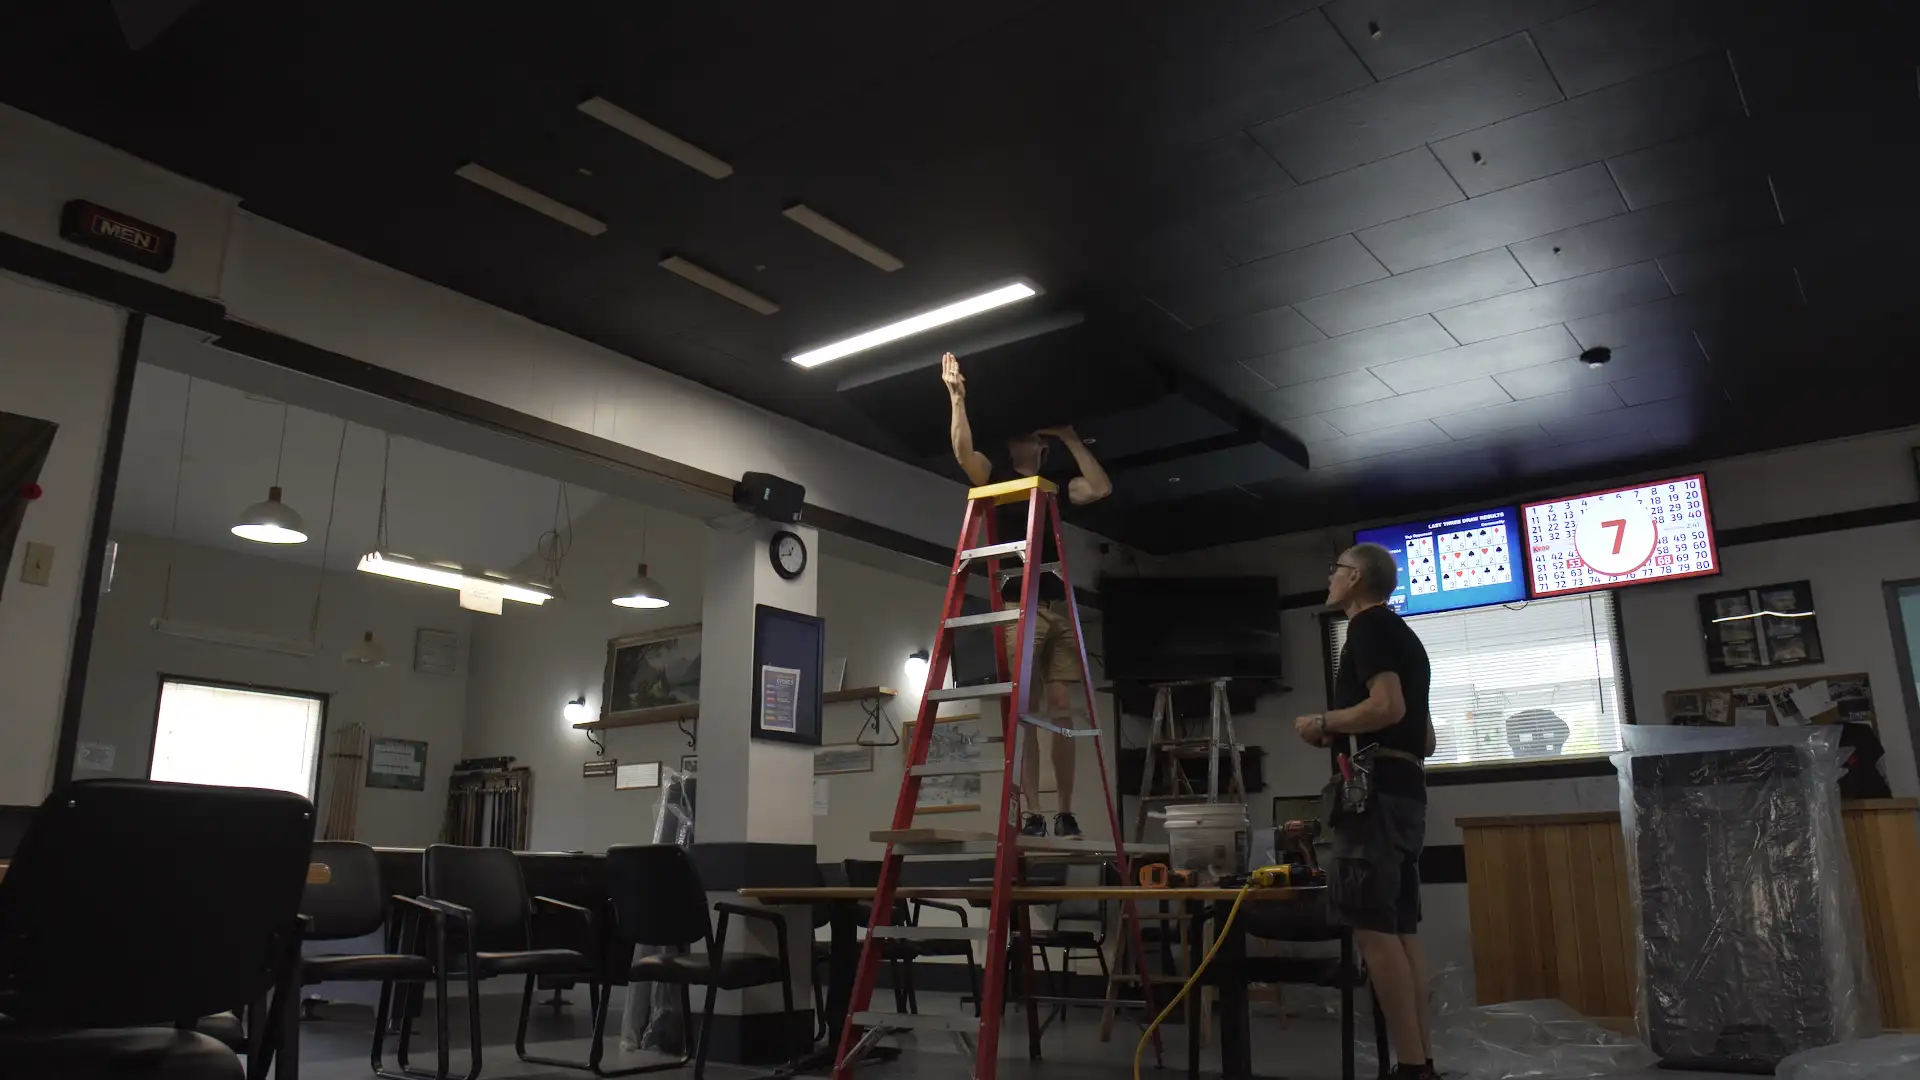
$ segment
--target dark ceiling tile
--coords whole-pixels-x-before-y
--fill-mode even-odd
[[[1461,439],[1481,436],[1507,429],[1622,408],[1622,402],[1609,385],[1602,384],[1539,397],[1505,403],[1435,418],[1435,423],[1454,438]]]
[[[1434,152],[1468,195],[1476,196],[1672,139],[1717,121],[1743,115],[1737,86],[1724,57],[1711,56],[1592,94],[1576,97],[1435,143]]]
[[[1247,405],[1262,415],[1274,421],[1289,421],[1302,416],[1325,413],[1391,396],[1395,392],[1367,371],[1361,370],[1310,382],[1296,384],[1245,398]]]
[[[1525,34],[1516,34],[1471,51],[1262,124],[1251,132],[1297,180],[1317,179],[1556,102],[1563,97]]]
[[[1347,235],[1208,275],[1169,282],[1148,291],[1150,299],[1189,326],[1198,327],[1229,317],[1267,310],[1298,300],[1388,276],[1386,270],[1353,236]]]
[[[1245,361],[1246,365],[1276,386],[1292,385],[1453,347],[1454,339],[1429,314],[1416,317],[1301,346],[1281,352]]]
[[[1108,501],[1120,506],[1167,502],[1249,483],[1267,480],[1277,475],[1305,472],[1302,468],[1271,448],[1259,443],[1250,443],[1125,469],[1112,476],[1114,492]]]
[[[1225,361],[1208,364],[1194,364],[1182,363],[1182,367],[1222,393],[1241,397],[1270,390],[1273,385],[1235,361]]]
[[[1605,166],[1597,163],[1367,229],[1356,236],[1393,274],[1420,268],[1621,213],[1626,209]]]
[[[1639,210],[1764,175],[1767,163],[1753,123],[1742,118],[1712,128],[1609,159],[1607,163],[1630,209]]]
[[[1723,48],[1731,34],[1730,23],[1735,22],[1733,5],[1712,0],[1619,0],[1578,12],[1534,28],[1534,38],[1554,75],[1568,95],[1581,95],[1707,52]]]
[[[1102,461],[1228,434],[1234,429],[1223,419],[1185,398],[1170,396],[1143,406],[1075,421],[1077,432]]]
[[[1637,406],[1684,396],[1712,385],[1712,370],[1704,365],[1690,365],[1615,381],[1611,384],[1615,392],[1627,406]]]
[[[1179,224],[1162,228],[1132,243],[1126,255],[1126,265],[1136,279],[1158,281],[1181,276],[1206,274],[1234,267],[1236,263],[1205,229],[1192,224]]]
[[[1671,294],[1657,264],[1649,261],[1500,296],[1434,313],[1436,317],[1460,342],[1469,343],[1554,323],[1636,305]]]
[[[1774,224],[1777,220],[1772,195],[1764,181],[1751,181],[1738,188],[1713,192],[1706,196],[1658,205],[1512,245],[1510,251],[1537,283],[1545,284],[1625,265]]]
[[[1400,451],[1450,442],[1450,437],[1430,420],[1423,419],[1395,427],[1378,429],[1314,444],[1310,451],[1314,470],[1343,463]]]
[[[1642,433],[1680,430],[1684,432],[1693,426],[1697,406],[1688,398],[1674,398],[1647,404],[1546,420],[1542,425],[1551,437],[1562,443],[1573,443],[1604,438],[1618,438]]]
[[[1596,368],[1574,356],[1499,374],[1495,378],[1516,400],[1547,395],[1588,386],[1620,381],[1644,375],[1656,375],[1678,367],[1705,367],[1707,362],[1691,334],[1683,332],[1667,338],[1651,340],[1612,350],[1610,362]]]
[[[1218,322],[1176,337],[1173,347],[1177,356],[1190,362],[1212,364],[1258,356],[1324,339],[1325,335],[1304,318],[1293,307],[1282,307]]]
[[[1715,325],[1726,299],[1706,294],[1671,296],[1630,307],[1569,321],[1567,327],[1584,349],[1602,345],[1615,349],[1688,335],[1697,330]]]
[[[1768,286],[1799,291],[1793,277],[1795,261],[1790,228],[1777,227],[1724,242],[1690,249],[1661,256],[1658,262],[1675,295],[1698,293],[1725,287]]]
[[[1450,0],[1444,4],[1426,0],[1337,0],[1324,6],[1324,12],[1377,78],[1385,79],[1591,5],[1599,0]]]
[[[1264,149],[1240,130],[1188,150],[1166,152],[1169,161],[1152,179],[1152,192],[1148,199],[1155,216],[1177,217],[1202,209],[1242,202],[1296,185]]]
[[[1378,325],[1529,288],[1531,281],[1506,250],[1497,249],[1329,294],[1297,304],[1302,314],[1331,337]]]
[[[1524,332],[1400,361],[1372,367],[1371,372],[1398,393],[1405,393],[1539,365],[1557,359],[1577,356],[1581,350],[1563,325],[1556,324]]]
[[[1277,425],[1309,446],[1310,459],[1313,445],[1345,437],[1345,433],[1336,428],[1322,417],[1310,415],[1292,418]]]
[[[1450,384],[1320,414],[1337,428],[1349,434],[1357,434],[1486,407],[1510,401],[1509,396],[1491,378],[1483,378]]]
[[[1143,120],[1147,131],[1158,140],[1176,145],[1201,143],[1372,83],[1372,77],[1319,13],[1310,13],[1263,28],[1250,35],[1182,55],[1156,70],[1142,74],[1153,84],[1155,105]]]
[[[1216,43],[1236,41],[1264,28],[1310,11],[1317,6],[1318,0],[1217,0],[1211,3],[1170,5],[1158,0],[1133,0],[1124,10],[1130,16],[1146,19],[1163,20],[1155,28],[1166,47],[1176,52]]]
[[[1275,193],[1212,215],[1217,241],[1240,262],[1247,262],[1463,199],[1459,189],[1427,149],[1421,148],[1355,169],[1348,173]]]

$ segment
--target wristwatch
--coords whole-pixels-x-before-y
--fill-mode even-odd
[[[1325,714],[1317,714],[1315,718],[1317,722],[1317,737],[1323,741],[1326,737],[1328,729]]]

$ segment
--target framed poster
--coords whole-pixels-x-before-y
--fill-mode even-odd
[[[371,740],[365,786],[397,790],[425,791],[425,771],[428,743],[421,741],[376,737]]]
[[[948,813],[980,810],[982,803],[983,776],[978,773],[926,776],[921,781],[916,809],[920,813]],[[929,765],[978,762],[983,757],[985,741],[978,718],[936,724],[931,734],[926,760]]]
[[[824,621],[818,617],[762,604],[755,607],[752,676],[751,738],[819,746],[822,740],[824,652]]]
[[[620,636],[609,640],[603,688],[601,720],[618,720],[649,708],[698,702],[701,663],[700,624],[692,624]]]
[[[453,631],[421,627],[416,630],[414,661],[414,671],[430,674],[454,674],[458,672],[459,649],[459,635]]]
[[[1718,674],[1773,667],[1823,663],[1824,658],[1809,580],[1703,594],[1697,599],[1709,671]]]

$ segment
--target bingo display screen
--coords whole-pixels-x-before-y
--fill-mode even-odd
[[[1537,598],[1652,581],[1712,575],[1720,572],[1703,474],[1528,504],[1523,507],[1528,579],[1532,595]]]
[[[1376,543],[1390,551],[1399,569],[1399,584],[1387,602],[1396,613],[1409,616],[1527,600],[1526,581],[1515,552],[1520,540],[1518,509],[1510,506],[1355,532],[1355,543]]]

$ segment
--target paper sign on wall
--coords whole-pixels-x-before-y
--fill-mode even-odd
[[[82,741],[77,744],[76,750],[75,767],[82,770],[108,772],[113,770],[116,758],[116,748],[114,744]]]
[[[789,733],[797,732],[799,696],[801,673],[798,669],[763,664],[761,671],[761,728],[766,731]]]
[[[497,615],[502,613],[503,603],[503,590],[499,583],[472,578],[467,578],[462,585],[459,594],[459,604],[461,608],[478,612]]]
[[[823,777],[814,777],[813,782],[813,817],[828,817],[829,795],[828,779]]]

